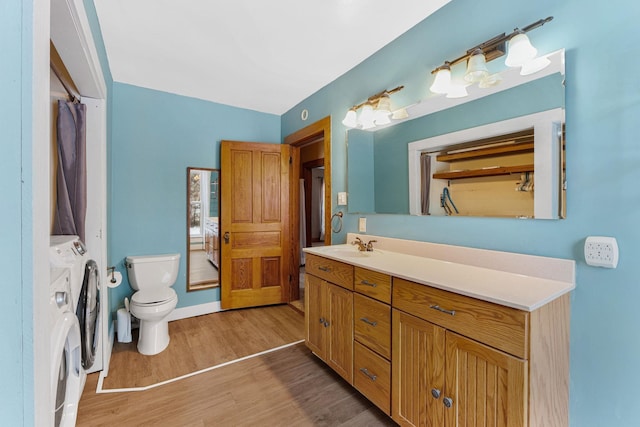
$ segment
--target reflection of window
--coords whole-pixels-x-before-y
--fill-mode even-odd
[[[189,188],[190,194],[189,198],[190,202],[189,207],[189,213],[190,235],[195,236],[200,236],[203,234],[202,225],[202,211],[201,188],[201,181],[202,179],[200,171],[191,171],[189,179]]]

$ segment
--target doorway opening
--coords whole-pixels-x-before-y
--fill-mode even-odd
[[[291,251],[289,272],[290,272],[290,291],[289,304],[299,310],[304,312],[304,274],[305,258],[302,249],[306,247],[326,245],[331,245],[331,231],[330,227],[331,211],[331,118],[328,116],[286,137],[283,143],[291,145],[290,192],[290,208],[291,240],[290,245]]]

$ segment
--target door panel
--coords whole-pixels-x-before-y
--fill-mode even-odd
[[[446,384],[445,397],[452,398],[452,406],[445,410],[445,426],[498,426],[511,427],[524,426],[527,409],[526,398],[527,383],[526,379],[527,361],[520,359],[451,332],[447,330],[446,335],[447,360],[446,365]]]
[[[287,302],[289,291],[288,272],[288,221],[289,145],[221,141],[221,233],[223,237],[221,251],[221,305],[223,309],[257,306]]]
[[[445,375],[444,366],[445,340],[445,330],[426,321],[394,309],[392,317],[393,330],[392,341],[392,418],[402,426],[442,426],[444,422],[444,408],[441,395],[444,388]]]

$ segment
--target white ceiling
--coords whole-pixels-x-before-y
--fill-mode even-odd
[[[404,0],[400,2],[384,0],[94,0],[114,81],[207,100],[228,105],[279,115],[343,74],[434,12],[451,0]]]

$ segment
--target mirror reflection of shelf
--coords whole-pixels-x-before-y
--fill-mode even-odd
[[[503,175],[507,175],[515,173],[532,172],[534,171],[534,164],[528,164],[526,165],[522,165],[502,167],[498,166],[471,170],[453,171],[434,173],[433,176],[434,179],[457,179],[481,177]]]
[[[471,169],[440,171],[433,174],[433,179],[458,179],[507,175],[534,171],[533,163],[504,166],[496,166],[495,162],[502,157],[517,154],[534,153],[534,132],[532,127],[520,131],[494,137],[474,141],[470,143],[455,146],[436,156],[436,161],[450,163],[475,160],[494,162]]]

